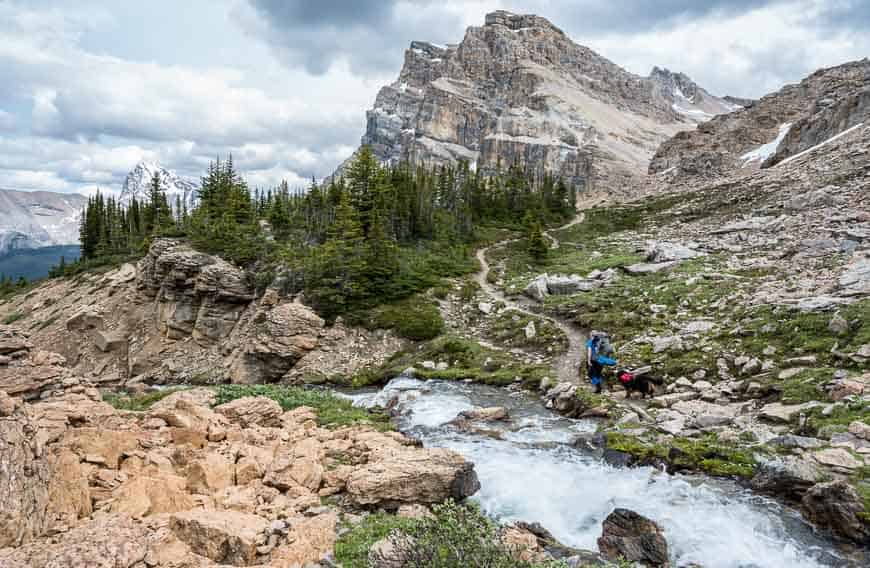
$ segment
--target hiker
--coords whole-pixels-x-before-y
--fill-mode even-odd
[[[590,339],[587,342],[587,366],[589,378],[592,384],[595,388],[595,393],[601,393],[603,384],[603,371],[605,366],[614,366],[617,362],[611,357],[614,350],[606,333],[593,331],[590,335]]]

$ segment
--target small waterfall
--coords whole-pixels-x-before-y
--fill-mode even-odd
[[[547,411],[532,395],[474,384],[417,380],[400,376],[378,392],[349,395],[361,406],[396,404],[401,430],[422,440],[426,446],[451,448],[474,462],[482,487],[475,498],[487,513],[503,521],[520,520],[541,523],[567,546],[595,550],[603,519],[616,507],[626,507],[654,519],[664,528],[676,567],[696,563],[707,568],[844,566],[844,562],[832,543],[820,537],[795,512],[728,481],[698,476],[670,476],[651,468],[616,469],[570,444],[579,434],[596,430],[593,422],[564,419]],[[483,425],[489,432],[463,432],[449,424],[464,409],[504,405],[512,416],[509,422]]]

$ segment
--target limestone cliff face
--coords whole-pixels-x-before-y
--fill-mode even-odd
[[[742,169],[748,170],[771,166],[815,146],[848,129],[870,120],[870,60],[865,59],[816,72],[797,84],[789,85],[733,113],[716,117],[699,125],[697,129],[680,133],[660,146],[650,164],[650,173],[672,172],[676,176],[720,177]]]
[[[608,186],[632,175],[645,173],[650,158],[660,143],[679,131],[692,127],[700,119],[737,106],[707,94],[701,113],[688,98],[675,105],[673,86],[656,77],[635,76],[587,48],[577,44],[546,19],[531,15],[516,15],[500,11],[487,15],[484,27],[470,27],[460,44],[444,46],[414,41],[406,52],[403,68],[396,82],[381,89],[371,110],[367,112],[367,129],[361,143],[370,145],[381,160],[391,162],[406,160],[434,165],[465,160],[487,174],[517,162],[540,174],[546,172],[558,174],[581,187]]]

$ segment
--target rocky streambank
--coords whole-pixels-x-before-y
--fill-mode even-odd
[[[398,433],[357,426],[330,429],[318,425],[318,416],[311,408],[299,407],[285,412],[272,398],[246,397],[219,404],[212,389],[193,389],[170,394],[143,412],[119,411],[101,400],[100,392],[83,382],[31,404],[0,391],[0,434],[2,453],[2,522],[0,526],[0,567],[51,567],[61,560],[71,566],[110,567],[300,566],[329,565],[341,524],[355,524],[372,509],[400,511],[412,506],[424,507],[450,499],[462,500],[480,487],[472,464],[453,451],[421,448],[417,442]]]

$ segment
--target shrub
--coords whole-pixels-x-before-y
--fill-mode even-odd
[[[146,411],[155,403],[172,394],[186,389],[183,387],[178,387],[159,390],[145,394],[132,396],[128,394],[115,392],[103,394],[103,400],[119,410],[140,411]]]
[[[25,312],[13,312],[4,318],[3,324],[9,325],[26,318],[28,314]]]
[[[557,567],[565,565],[556,561],[537,564],[516,559],[508,548],[501,543],[498,524],[483,514],[475,504],[461,505],[448,500],[443,504],[433,506],[433,516],[421,519],[400,530],[394,530],[389,536],[394,552],[389,556],[403,558],[403,566],[411,568],[463,568],[474,566],[497,568],[531,568],[537,566]],[[375,558],[375,565],[390,559]]]
[[[376,327],[387,329],[392,329],[400,336],[415,341],[423,341],[433,339],[442,333],[445,325],[437,305],[420,297],[415,297],[403,301],[377,308],[374,312],[372,320]]]

